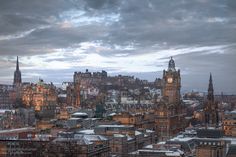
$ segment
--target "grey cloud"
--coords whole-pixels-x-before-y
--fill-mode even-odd
[[[33,12],[31,16],[41,16],[41,18],[33,18],[39,21],[23,21],[28,18],[22,14],[22,20],[13,20],[12,25],[17,26],[13,23],[20,23],[26,30],[28,22],[33,25],[46,24],[45,19],[53,16],[57,17],[60,12],[75,8],[76,5],[81,7],[77,9],[89,8],[93,8],[96,10],[88,11],[88,15],[92,16],[97,12],[97,14],[107,14],[119,11],[121,17],[120,21],[116,22],[109,27],[100,26],[96,24],[92,24],[84,27],[82,26],[75,28],[70,28],[66,30],[61,29],[56,25],[49,29],[41,31],[35,32],[29,39],[24,41],[24,44],[34,45],[35,44],[42,46],[43,45],[49,45],[61,47],[66,47],[70,46],[70,43],[77,43],[85,41],[97,40],[101,40],[105,43],[113,44],[126,45],[130,42],[135,42],[141,45],[139,47],[149,47],[156,43],[165,43],[179,45],[200,44],[207,43],[228,42],[234,42],[236,37],[230,32],[234,31],[234,27],[229,26],[231,25],[221,27],[225,24],[218,24],[214,23],[210,24],[204,22],[204,18],[214,17],[227,18],[227,10],[223,6],[227,7],[227,4],[221,1],[206,1],[206,3],[201,3],[198,1],[166,1],[160,0],[156,1],[142,1],[138,3],[134,0],[130,1],[122,1],[116,2],[108,0],[91,1],[67,1],[71,3],[49,1],[49,3],[45,3],[36,1],[29,1],[27,6],[17,3],[9,4],[1,5],[5,10],[7,12],[6,8],[12,5],[11,9],[14,8],[17,13],[21,8],[26,15]],[[38,6],[34,12],[30,9],[37,7]],[[176,22],[174,24],[170,23],[171,20]],[[96,33],[98,32],[104,33],[103,35]],[[17,17],[20,15],[11,15]],[[29,25],[28,27],[34,27]],[[216,42],[215,39],[219,39]]]
[[[236,10],[236,1],[234,0],[227,0],[227,5],[231,10],[231,11],[235,12]]]
[[[205,54],[204,52],[200,53],[190,54],[178,55],[180,56],[175,57],[177,66],[184,71],[188,71],[188,73],[182,75],[183,88],[186,89],[207,90],[208,79],[209,77],[210,72],[213,74],[214,78],[215,91],[219,94],[221,91],[225,91],[229,93],[235,93],[236,91],[235,87],[231,86],[233,85],[236,79],[236,74],[235,76],[236,71],[235,66],[235,62],[234,62],[236,58],[234,50],[236,46],[234,46],[230,48],[232,49],[227,50],[227,52],[223,54]]]
[[[0,5],[0,37],[6,38],[16,34],[20,34],[33,29],[37,29],[36,30],[24,36],[10,40],[0,40],[0,56],[6,56],[10,60],[14,60],[15,55],[26,56],[31,56],[45,54],[52,54],[55,49],[73,49],[80,48],[80,43],[87,42],[98,42],[103,46],[111,49],[100,51],[99,55],[107,57],[121,55],[134,56],[138,54],[144,54],[181,47],[191,48],[198,47],[224,45],[228,45],[228,50],[223,49],[224,54],[201,52],[185,54],[176,57],[177,64],[184,72],[183,76],[184,88],[194,88],[193,82],[197,82],[199,89],[204,89],[205,84],[203,83],[208,76],[209,71],[213,72],[217,83],[223,84],[224,79],[222,76],[231,74],[235,65],[235,47],[229,45],[236,43],[236,16],[235,11],[236,5],[235,0],[195,0],[191,1],[187,0],[118,0],[51,0],[1,0]],[[107,15],[118,14],[120,19],[108,23],[93,21],[83,25],[80,23],[74,26],[66,28],[61,27],[60,23],[71,19],[62,19],[60,15],[67,11],[73,10],[85,12],[80,18],[95,18]],[[143,78],[153,79],[157,74],[148,72],[141,74],[134,74]],[[65,54],[63,59],[55,57],[55,60],[62,61],[79,60]],[[53,81],[53,76],[50,75],[50,71],[37,71]],[[133,43],[133,49],[129,50],[121,49],[115,49],[115,46],[125,47]],[[81,70],[88,67],[74,67],[68,71],[73,75],[73,71]],[[218,87],[231,91],[236,91],[228,85],[224,88],[223,85]],[[94,48],[90,48],[83,53],[97,53]],[[8,76],[11,74],[4,69],[0,76]],[[231,78],[227,78],[226,82],[231,82],[236,79],[234,74]],[[163,60],[156,62],[156,66],[163,66]],[[5,64],[1,64],[0,68],[2,72]],[[41,26],[49,26],[48,28],[38,29]],[[51,58],[46,61],[54,61]],[[12,64],[8,67],[15,67]],[[109,70],[118,70],[106,68]]]
[[[120,4],[121,1],[107,0],[94,0],[96,1],[92,0],[87,0],[85,1],[86,3],[85,8],[89,9],[90,8],[99,10],[102,9],[112,9],[117,8]]]

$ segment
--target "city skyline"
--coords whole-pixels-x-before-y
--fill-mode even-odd
[[[20,56],[20,66],[23,81],[28,82],[36,82],[40,77],[48,82],[53,82],[60,85],[63,81],[72,81],[74,71],[85,71],[86,68],[92,71],[97,71],[106,70],[109,75],[130,75],[151,81],[162,77],[162,72],[167,66],[170,56],[174,57],[177,68],[181,70],[182,78],[182,91],[191,90],[208,91],[206,89],[210,72],[212,73],[214,79],[213,81],[216,93],[236,93],[236,87],[232,85],[236,79],[235,60],[236,56],[235,51],[235,24],[236,18],[235,13],[236,3],[232,0],[223,1],[201,0],[196,0],[192,2],[184,1],[172,1],[172,3],[165,1],[144,1],[137,3],[134,1],[83,1],[81,0],[40,2],[23,0],[13,2],[5,1],[1,1],[0,10],[0,20],[0,67],[1,71],[0,78],[0,83],[5,83],[12,84],[15,67],[16,56]]]

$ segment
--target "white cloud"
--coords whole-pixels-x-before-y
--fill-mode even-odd
[[[33,32],[37,30],[49,28],[51,26],[39,26],[41,27],[34,28],[27,31],[15,33],[16,34],[6,35],[1,35],[0,37],[0,41],[9,40],[17,39],[22,38],[23,38],[29,35]]]
[[[14,34],[8,35],[1,35],[0,37],[0,41],[3,40],[10,40],[15,39],[22,38],[30,34],[36,30],[35,28],[27,31]]]
[[[85,11],[79,10],[68,10],[70,11],[65,11],[60,14],[59,17],[58,26],[59,24],[61,28],[67,28],[76,27],[93,24],[96,23],[107,25],[109,25],[115,22],[119,21],[120,17],[120,14],[113,13],[105,14],[92,15],[87,15]]]
[[[209,18],[207,18],[206,21],[210,23],[225,23],[229,21],[227,18],[213,17]]]
[[[156,50],[155,51],[151,50],[147,53],[136,54],[130,55],[132,54],[127,53],[105,56],[99,53],[105,50],[109,50],[111,54],[117,50],[106,46],[101,43],[97,42],[85,42],[79,44],[77,48],[59,49],[53,49],[51,54],[33,56],[29,58],[27,57],[22,58],[21,61],[28,65],[32,65],[29,67],[25,67],[25,69],[33,69],[56,70],[71,69],[79,67],[90,67],[96,69],[98,68],[111,69],[112,72],[150,72],[161,71],[165,68],[170,56],[174,56],[191,53],[200,53],[204,54],[213,53],[224,53],[224,48],[228,47],[226,45],[210,46],[183,47],[178,47],[162,49],[161,48]],[[115,47],[119,47],[120,50],[122,46],[113,46]]]

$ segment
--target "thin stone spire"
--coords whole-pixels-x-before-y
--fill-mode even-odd
[[[19,71],[19,63],[18,56],[17,56],[16,69],[16,71]]]
[[[21,73],[19,67],[19,58],[17,55],[16,68],[16,69],[14,73],[14,80],[13,84],[16,85],[17,85],[21,84],[21,80],[22,82],[21,77]]]
[[[208,90],[208,97],[207,97],[209,101],[214,101],[214,91],[213,87],[212,74],[210,73],[209,83]]]

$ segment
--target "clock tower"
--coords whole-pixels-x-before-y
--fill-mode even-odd
[[[168,69],[163,71],[163,77],[162,82],[163,80],[162,93],[163,97],[167,99],[168,101],[168,103],[175,104],[179,104],[180,102],[180,93],[181,83],[180,70],[176,70],[175,67],[175,63],[172,57],[171,58],[169,62]]]
[[[156,118],[155,120],[158,137],[161,141],[165,141],[176,135],[181,131],[182,131],[186,128],[187,124],[185,120],[186,111],[180,99],[181,95],[180,96],[181,81],[180,70],[176,70],[175,65],[175,63],[172,57],[169,61],[168,69],[163,71],[162,86],[162,97],[161,101],[157,104],[158,106],[156,112],[155,110]]]

